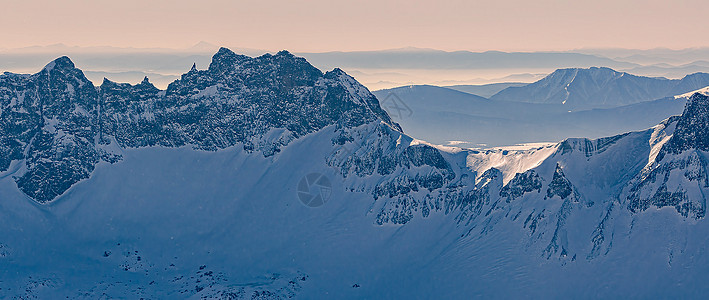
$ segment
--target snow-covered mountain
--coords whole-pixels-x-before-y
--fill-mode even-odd
[[[479,151],[431,145],[404,134],[381,107],[378,99],[342,71],[322,72],[286,52],[251,59],[221,48],[206,71],[193,69],[163,92],[146,81],[137,85],[108,82],[94,88],[67,58],[59,58],[35,75],[4,74],[1,78],[1,131],[4,162],[0,183],[0,296],[11,298],[215,298],[232,299],[341,298],[563,297],[574,296],[699,297],[709,290],[703,282],[709,257],[706,252],[708,227],[705,221],[706,155],[709,96],[692,95],[682,115],[669,118],[653,128],[595,140],[577,138],[525,151]]]
[[[576,68],[558,70],[538,81],[522,87],[512,87],[505,89],[494,95],[489,99],[501,101],[512,101],[551,104],[563,104],[570,108],[587,108],[614,107],[678,95],[709,86],[709,74],[699,73],[688,75],[681,79],[674,79],[643,77],[613,70],[609,68],[600,68],[594,67],[586,69]]]

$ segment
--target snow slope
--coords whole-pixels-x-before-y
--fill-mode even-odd
[[[699,93],[703,95],[709,95],[709,86],[693,91],[680,95],[675,96],[676,99],[683,98],[689,98],[694,95],[694,94]]]

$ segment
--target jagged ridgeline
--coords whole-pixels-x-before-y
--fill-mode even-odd
[[[347,128],[380,121],[397,130],[401,130],[380,107],[376,97],[340,69],[323,73],[303,59],[284,51],[253,58],[222,48],[214,55],[208,70],[198,70],[194,67],[164,90],[157,89],[147,79],[136,85],[112,82],[106,79],[99,87],[93,85],[68,57],[60,57],[34,75],[0,74],[0,172],[17,167],[14,174],[19,190],[40,203],[52,201],[80,180],[88,178],[100,160],[113,163],[121,159],[120,154],[111,149],[155,146],[174,147],[190,145],[197,149],[214,150],[242,144],[245,151],[261,151],[264,156],[272,156],[292,140],[331,125]]]

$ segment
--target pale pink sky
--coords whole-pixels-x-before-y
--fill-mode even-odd
[[[66,0],[61,1],[3,0],[0,15],[0,48],[13,48],[60,43],[79,46],[155,47],[183,48],[203,40],[218,45],[274,50],[287,49],[292,51],[375,50],[410,46],[450,50],[501,50],[505,51],[564,50],[586,47],[612,47],[645,49],[658,47],[681,48],[709,46],[706,35],[709,30],[709,0],[588,0],[584,1],[536,0],[433,1],[355,0],[344,1],[322,0],[297,1],[171,0],[148,1]]]

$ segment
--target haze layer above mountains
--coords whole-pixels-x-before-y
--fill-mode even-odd
[[[709,72],[709,49],[667,50],[580,49],[572,51],[515,53],[495,52],[470,52],[466,51],[448,52],[428,49],[404,48],[399,49],[376,51],[313,53],[295,53],[306,58],[317,67],[323,69],[341,68],[360,81],[371,90],[414,84],[450,85],[467,84],[481,84],[503,82],[533,82],[560,68],[608,67],[638,75],[657,77],[680,78],[688,74],[698,72]],[[27,73],[36,71],[49,61],[59,56],[68,55],[81,66],[89,79],[99,85],[104,76],[114,81],[138,83],[147,75],[159,88],[165,88],[172,80],[176,79],[194,63],[200,68],[204,68],[209,64],[211,55],[219,47],[203,42],[186,49],[147,49],[104,47],[72,47],[61,45],[0,50],[0,58],[3,62],[0,71]],[[240,53],[256,56],[270,51],[244,48],[234,48]]]

